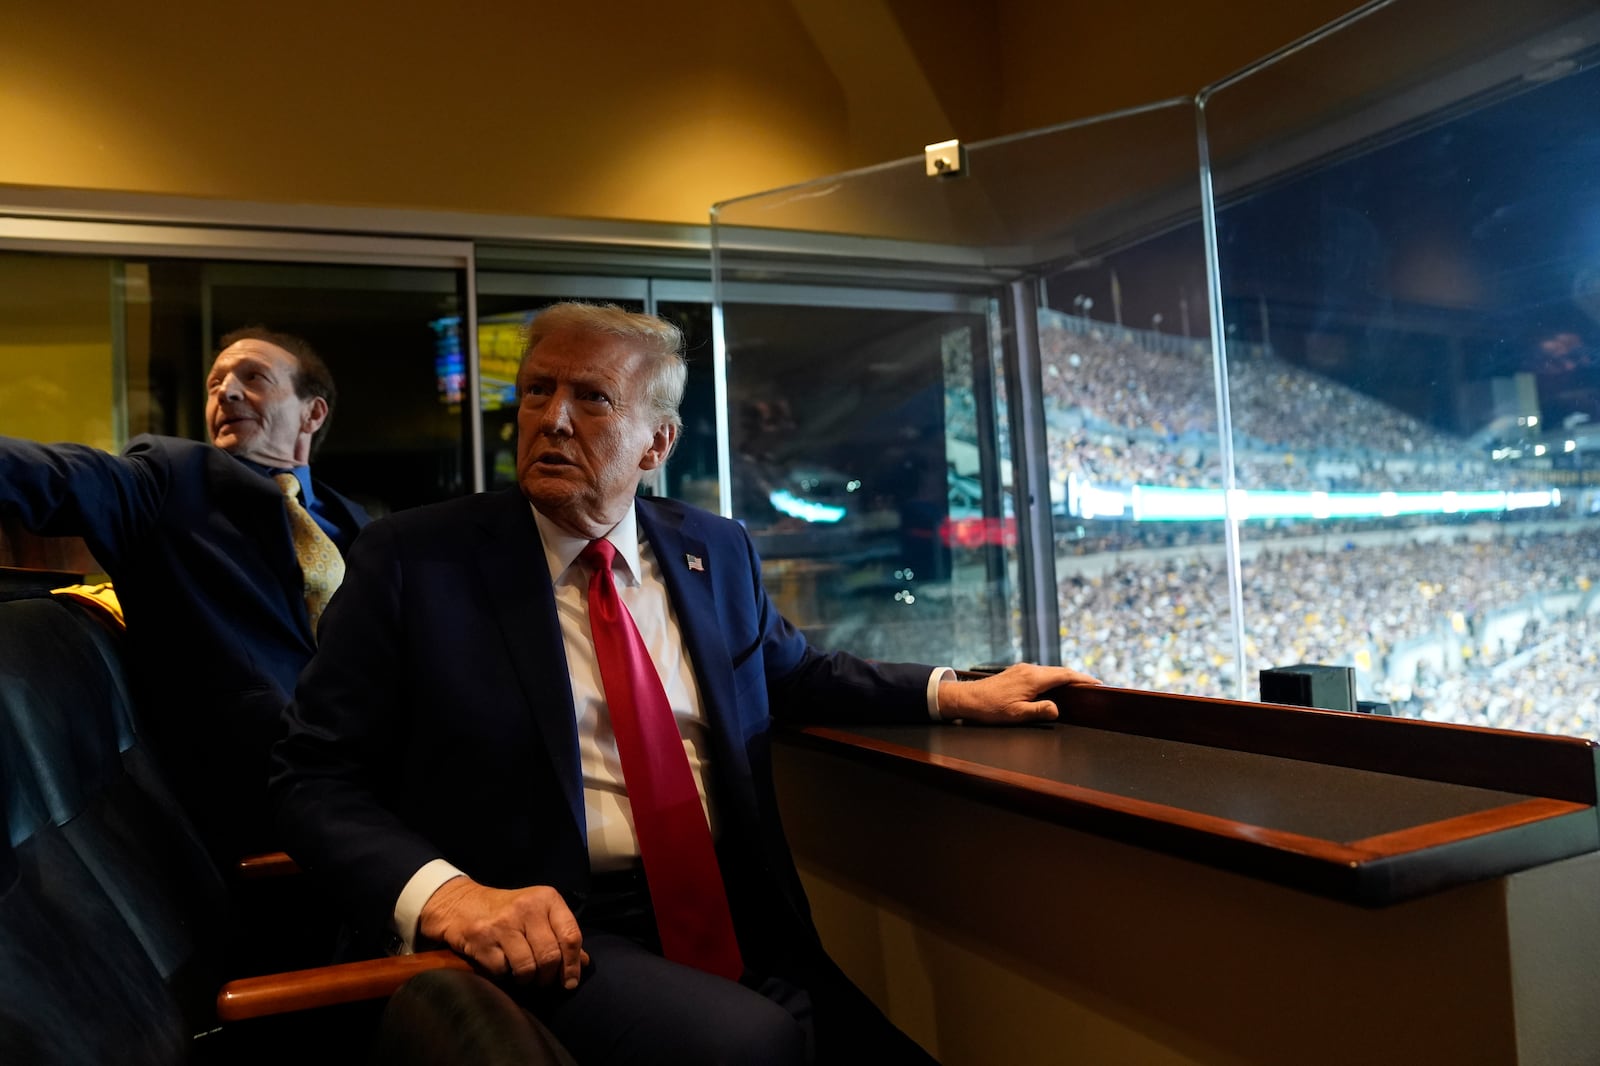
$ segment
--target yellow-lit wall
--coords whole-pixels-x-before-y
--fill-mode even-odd
[[[454,7],[419,0],[350,4],[303,0],[225,5],[179,0],[144,6],[88,0],[71,5],[11,5],[0,46],[0,183],[262,201],[701,223],[711,202],[917,153],[922,144],[950,136],[981,139],[1190,92],[1344,12],[1351,0],[1241,0],[1222,6],[1166,0],[1092,6],[1031,0],[715,0],[669,4],[642,0],[581,5],[506,1]]]
[[[44,441],[74,440],[110,450],[116,447],[113,431],[111,265],[99,258],[61,258],[0,253],[0,345],[0,433]]]

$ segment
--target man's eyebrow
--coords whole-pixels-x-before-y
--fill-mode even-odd
[[[207,376],[207,380],[212,380],[227,372],[240,372],[246,370],[255,370],[270,374],[275,373],[275,367],[268,361],[246,356],[236,360],[225,369],[219,368],[215,363]]]

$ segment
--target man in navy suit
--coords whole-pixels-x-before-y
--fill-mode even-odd
[[[363,508],[310,477],[310,456],[325,434],[337,395],[328,368],[304,340],[254,327],[226,336],[207,377],[206,421],[212,443],[149,435],[137,436],[121,456],[78,444],[43,445],[0,437],[0,513],[41,535],[82,537],[111,580],[126,621],[130,678],[142,728],[196,826],[219,862],[274,847],[266,810],[267,759],[283,706],[315,646],[283,493],[271,474],[286,471],[297,476],[301,498],[318,524],[342,549],[369,520]]]
[[[813,648],[778,612],[762,588],[758,558],[741,525],[675,502],[635,497],[641,475],[662,465],[675,442],[685,373],[678,330],[668,322],[611,308],[560,304],[534,319],[518,381],[518,489],[460,499],[375,521],[358,541],[274,753],[273,799],[290,853],[332,883],[361,931],[397,950],[445,944],[491,974],[508,975],[522,1000],[586,1066],[615,1062],[927,1062],[926,1055],[885,1020],[824,955],[778,822],[766,746],[772,720],[921,721],[942,717],[1016,723],[1056,717],[1044,690],[1093,680],[1072,670],[1024,665],[973,683],[928,666],[877,664]],[[584,589],[599,578],[588,545],[603,538],[620,598],[660,678],[710,828],[743,969],[736,980],[664,957],[647,860],[643,867],[626,780]]]

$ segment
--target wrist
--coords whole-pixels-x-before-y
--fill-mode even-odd
[[[966,690],[969,683],[956,680],[946,680],[939,683],[937,692],[938,712],[940,719],[948,721],[964,717],[968,709],[965,700]]]
[[[458,899],[471,888],[471,880],[464,875],[456,875],[437,887],[423,904],[418,915],[417,930],[425,937],[439,939],[447,922],[447,916]]]

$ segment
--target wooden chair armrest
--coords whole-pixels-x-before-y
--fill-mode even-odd
[[[396,956],[239,979],[226,983],[218,994],[216,1007],[219,1020],[226,1023],[389,996],[415,974],[431,969],[446,968],[471,971],[470,964],[451,951],[441,950],[406,956]]]
[[[245,880],[258,880],[299,874],[302,870],[287,853],[280,851],[246,856],[239,859],[234,870],[238,877]]]

